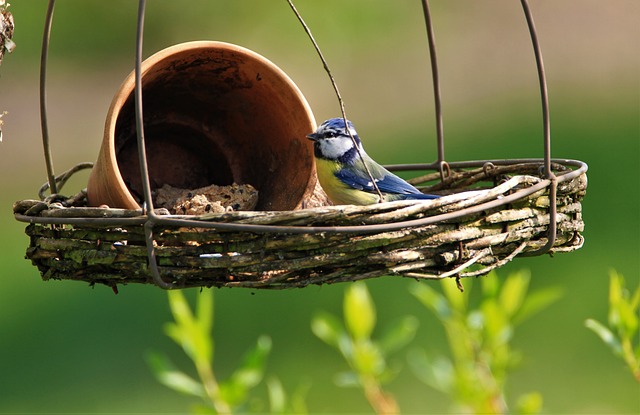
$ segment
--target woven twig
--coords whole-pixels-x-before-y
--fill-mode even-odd
[[[303,234],[234,232],[201,228],[155,227],[154,232],[156,254],[161,276],[181,287],[200,286],[271,288],[285,288],[355,280],[390,275],[434,279],[483,275],[520,255],[531,254],[545,245],[549,221],[547,188],[511,204],[433,224],[372,233],[317,233]],[[133,283],[153,283],[148,266],[141,211],[84,207],[82,197],[75,196],[71,207],[64,201],[53,203],[26,200],[15,203],[14,213],[39,217],[71,218],[75,217],[140,218],[139,222],[125,226],[101,225],[96,223],[51,225],[36,223],[29,224],[25,232],[31,237],[27,256],[41,271],[43,279],[68,279],[111,285]],[[406,221],[447,213],[501,198],[517,190],[540,182],[540,178],[527,174],[507,175],[510,171],[535,173],[536,167],[516,165],[508,167],[478,169],[456,173],[450,177],[450,186],[467,189],[482,180],[500,183],[489,189],[454,194],[426,202],[395,202],[364,206],[336,206],[285,212],[237,212],[199,217],[203,220],[230,223],[299,226],[348,226]],[[586,176],[560,183],[557,196],[557,238],[551,252],[567,252],[581,248],[583,225],[580,202],[586,190]]]

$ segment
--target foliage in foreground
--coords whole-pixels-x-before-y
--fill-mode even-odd
[[[418,378],[431,387],[449,396],[457,412],[502,414],[510,412],[505,391],[508,375],[517,365],[522,356],[510,346],[516,327],[557,299],[561,294],[554,288],[528,293],[530,276],[526,271],[509,275],[501,284],[495,273],[482,279],[478,306],[470,305],[471,280],[467,282],[466,293],[459,292],[455,280],[442,281],[441,291],[421,282],[411,286],[411,294],[436,316],[445,328],[450,356],[438,355],[426,350],[417,349],[408,354],[409,364]],[[270,413],[307,413],[302,391],[288,397],[278,379],[264,377],[267,357],[271,349],[271,339],[262,335],[232,375],[220,381],[214,373],[214,341],[211,335],[213,324],[213,290],[208,290],[199,294],[194,312],[180,291],[168,291],[169,302],[174,321],[166,324],[165,333],[178,344],[193,363],[197,379],[178,369],[161,353],[149,353],[148,360],[158,380],[163,384],[179,392],[200,398],[201,404],[193,408],[195,413],[227,413],[256,411],[263,412],[268,406]],[[311,321],[311,330],[321,340],[336,350],[349,368],[336,375],[336,385],[360,389],[374,410],[381,414],[400,413],[399,405],[394,396],[385,386],[399,373],[399,365],[390,363],[390,356],[397,353],[413,340],[418,327],[418,319],[414,316],[406,316],[387,329],[382,336],[374,336],[377,317],[374,303],[364,281],[347,285],[344,296],[342,320],[326,312],[318,312]],[[536,392],[517,398],[515,413],[526,414],[538,413],[542,406],[542,397]],[[269,404],[251,405],[250,392],[263,381],[268,388]]]
[[[169,291],[168,295],[170,308],[175,321],[165,324],[165,333],[179,345],[192,362],[198,375],[198,380],[176,368],[165,355],[158,353],[149,353],[148,361],[159,382],[176,391],[200,398],[202,403],[194,407],[194,413],[200,414],[215,413],[227,414],[239,411],[246,413],[249,399],[249,392],[263,381],[267,357],[271,349],[271,339],[266,336],[259,337],[255,346],[247,352],[242,362],[229,378],[222,381],[218,380],[214,373],[214,341],[211,334],[214,314],[212,289],[200,293],[196,306],[195,313],[191,310],[187,301],[181,291]],[[287,397],[278,379],[272,377],[266,381],[269,391],[271,413],[284,413],[288,411],[298,413],[307,412],[296,396],[291,400],[293,407],[288,407]]]
[[[349,285],[345,291],[343,307],[344,325],[332,314],[318,313],[311,322],[312,331],[319,338],[339,352],[349,366],[349,370],[338,374],[335,381],[341,387],[361,387],[368,402],[378,414],[391,414],[400,412],[394,396],[385,391],[382,386],[393,378],[395,371],[391,369],[388,363],[388,356],[399,350],[412,340],[418,326],[418,319],[413,316],[406,316],[398,322],[379,340],[372,339],[372,334],[376,325],[376,313],[374,303],[364,282],[360,281]]]
[[[609,298],[608,327],[592,318],[585,321],[585,326],[595,332],[612,351],[616,355],[623,359],[636,380],[640,383],[640,341],[639,336],[640,284],[632,295],[626,287],[624,277],[616,272],[610,271]],[[634,342],[639,343],[634,346]]]
[[[481,299],[474,309],[470,304],[471,281],[469,280],[464,294],[460,293],[455,280],[442,281],[442,294],[424,283],[412,286],[412,293],[444,326],[451,356],[434,355],[425,350],[413,351],[409,356],[410,363],[417,377],[433,388],[449,396],[455,407],[456,412],[482,414],[503,414],[513,412],[524,414],[534,414],[540,412],[542,405],[542,397],[537,391],[519,397],[516,402],[516,411],[510,411],[505,391],[508,375],[518,364],[522,358],[520,353],[512,349],[511,344],[516,327],[558,299],[560,295],[558,288],[548,288],[528,294],[530,275],[525,270],[509,275],[501,285],[495,273],[481,279]]]

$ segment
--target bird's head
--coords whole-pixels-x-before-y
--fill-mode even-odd
[[[357,156],[357,150],[348,132],[343,118],[331,118],[321,124],[315,132],[306,136],[314,142],[314,152],[316,157],[347,163],[353,162]],[[361,142],[353,125],[350,121],[347,121],[349,130],[362,153],[364,153]]]

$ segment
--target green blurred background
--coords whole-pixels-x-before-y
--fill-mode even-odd
[[[514,342],[524,355],[523,365],[511,378],[506,391],[511,397],[534,389],[543,393],[546,413],[640,413],[640,390],[623,365],[582,323],[589,316],[606,321],[608,270],[615,267],[635,287],[639,282],[640,46],[640,3],[635,0],[531,0],[550,83],[553,157],[581,159],[589,164],[589,188],[584,204],[585,248],[574,253],[515,260],[500,272],[530,268],[533,287],[561,286],[565,294],[561,300],[522,327]],[[14,0],[10,9],[16,19],[15,50],[0,67],[0,111],[6,110],[3,141],[0,145],[0,285],[0,412],[43,413],[150,413],[187,411],[193,401],[158,385],[142,357],[147,350],[167,351],[181,365],[187,363],[161,329],[170,317],[165,292],[149,286],[124,286],[116,297],[110,289],[75,282],[43,281],[23,255],[29,240],[10,212],[13,201],[34,197],[46,176],[40,141],[38,106],[38,61],[46,4],[44,0]],[[433,103],[426,39],[419,0],[298,0],[296,4],[315,34],[341,88],[349,117],[355,122],[370,154],[383,163],[432,162],[435,158]],[[540,109],[534,59],[519,1],[431,0],[441,69],[447,160],[542,157]],[[52,149],[57,173],[79,162],[96,160],[104,119],[113,94],[133,66],[136,1],[63,0],[57,4],[52,35],[48,94]],[[369,412],[366,400],[356,391],[336,388],[331,381],[335,372],[343,369],[340,357],[314,337],[308,328],[311,315],[319,309],[340,313],[343,284],[278,292],[229,289],[216,290],[216,372],[224,379],[260,333],[272,336],[274,347],[267,369],[291,390],[303,380],[312,382],[306,401],[311,412],[338,413]],[[320,62],[285,1],[225,0],[181,2],[156,0],[147,4],[145,56],[174,43],[203,39],[222,40],[248,47],[275,62],[299,85],[319,121],[338,115],[338,106]],[[421,326],[413,345],[445,354],[444,335],[434,319],[407,292],[412,280],[386,277],[367,283],[377,304],[381,329],[405,314],[419,315]],[[446,398],[423,385],[406,369],[389,386],[405,413],[440,413],[450,408]],[[69,183],[66,192],[73,193],[85,186],[86,174]]]

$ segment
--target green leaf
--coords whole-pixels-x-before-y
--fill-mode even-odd
[[[203,398],[206,394],[204,387],[197,381],[183,372],[176,369],[166,356],[158,353],[150,352],[146,355],[146,360],[160,383],[178,392]]]
[[[386,363],[381,350],[375,344],[368,340],[363,340],[354,343],[353,348],[353,357],[351,363],[359,374],[362,374],[376,376],[380,375],[386,370]]]
[[[608,320],[610,328],[619,328],[621,323],[620,321],[619,306],[623,300],[624,288],[624,278],[615,271],[611,269],[610,273],[609,290],[609,311]]]
[[[202,404],[197,404],[192,407],[191,412],[194,415],[218,415],[218,412],[213,408],[209,406],[206,406]]]
[[[614,329],[624,338],[631,338],[635,337],[639,325],[637,311],[640,300],[640,285],[632,297],[625,285],[625,281],[623,276],[612,270],[610,273],[610,289],[609,298],[610,302],[609,315],[609,326]]]
[[[475,332],[481,332],[481,331],[485,324],[485,317],[481,310],[473,310],[468,313],[465,321],[468,328]]]
[[[285,391],[279,379],[274,377],[270,377],[267,381],[267,386],[269,399],[270,411],[271,414],[284,414],[286,410],[286,404],[287,400]]]
[[[214,309],[214,297],[212,289],[208,289],[200,292],[197,297],[196,314],[196,318],[200,326],[201,331],[204,333],[211,333],[213,327]]]
[[[358,387],[360,386],[360,380],[358,376],[355,372],[349,371],[347,372],[340,372],[335,375],[334,381],[337,386],[345,388]]]
[[[289,408],[288,410],[290,414],[303,415],[309,412],[307,408],[306,402],[306,398],[311,387],[311,381],[307,380],[300,383],[298,385],[294,390],[289,400]]]
[[[592,319],[587,319],[585,322],[585,326],[595,332],[602,340],[606,344],[611,348],[614,353],[618,355],[622,355],[623,350],[621,345],[619,341],[609,329],[597,321]]]
[[[439,319],[445,321],[451,314],[451,310],[447,301],[444,296],[440,294],[428,285],[420,283],[410,285],[410,292],[428,309],[432,310]]]
[[[246,354],[240,367],[225,381],[220,383],[220,395],[222,400],[233,406],[239,405],[245,401],[248,391],[260,383],[263,377],[266,364],[266,360],[271,349],[271,339],[267,336],[260,336],[255,347]]]
[[[460,313],[465,313],[467,306],[468,293],[471,291],[467,288],[466,292],[461,292],[458,287],[457,283],[454,278],[449,278],[441,282],[441,285],[443,292],[449,303],[453,309]]]
[[[629,339],[634,338],[638,329],[638,317],[636,314],[635,310],[632,309],[631,304],[626,301],[626,299],[620,302],[618,306],[618,312],[620,319],[620,327],[621,335],[625,338]]]
[[[614,270],[610,270],[609,277],[610,275],[609,292],[609,303],[612,305],[616,305],[622,298],[622,294],[624,290],[624,278]]]
[[[325,312],[319,312],[312,318],[311,327],[312,332],[319,338],[326,343],[334,347],[339,348],[340,338],[346,335],[345,331],[340,322],[336,317]]]
[[[361,281],[357,281],[347,288],[344,300],[344,317],[347,329],[354,339],[366,339],[370,338],[376,323],[376,315],[375,308],[365,283]]]
[[[519,311],[513,316],[512,325],[517,326],[534,315],[546,308],[551,304],[561,298],[563,294],[561,288],[557,287],[548,287],[534,291],[526,296]]]
[[[497,299],[486,299],[481,306],[481,310],[483,317],[484,327],[484,340],[494,345],[500,345],[508,343],[512,336],[513,330],[507,319],[507,317],[499,305]]]
[[[636,289],[629,303],[634,312],[637,312],[640,307],[640,284]]]
[[[170,307],[176,323],[169,323],[165,325],[165,333],[184,349],[186,354],[195,362],[199,365],[210,365],[213,357],[213,341],[210,335],[212,314],[212,302],[208,305],[208,299],[203,299],[199,300],[206,302],[200,308],[200,313],[205,320],[203,321],[197,320],[192,312],[184,295],[181,291],[171,289],[168,293]],[[206,317],[203,314],[208,313]]]
[[[380,349],[386,354],[392,353],[398,351],[410,342],[415,336],[415,334],[419,325],[419,320],[414,316],[405,316],[404,318],[393,325],[391,327],[383,336],[380,342]]]
[[[435,389],[448,394],[452,394],[455,376],[453,365],[450,360],[444,357],[430,358],[424,350],[415,349],[410,352],[407,357],[410,366],[415,374],[421,381]]]
[[[530,273],[527,271],[522,271],[508,275],[503,284],[499,296],[499,301],[502,309],[510,319],[521,307],[527,293],[530,277]]]
[[[266,364],[267,359],[272,347],[272,342],[270,337],[264,335],[259,337],[254,348],[249,351],[245,356],[240,368],[236,370],[232,376],[235,382],[241,383],[244,387],[249,388],[256,386],[262,379]]]
[[[537,392],[533,392],[520,396],[517,402],[517,413],[520,415],[533,415],[538,414],[541,412],[543,404],[543,399],[541,394]]]
[[[187,356],[194,362],[199,358],[196,353],[196,347],[194,343],[194,338],[196,336],[193,324],[189,326],[183,326],[173,323],[166,323],[164,327],[165,334],[177,343],[184,351]]]
[[[184,348],[183,345],[183,340],[184,336],[183,331],[181,327],[174,323],[166,323],[164,326],[164,333],[180,346]]]
[[[306,397],[311,386],[311,383],[307,380],[300,382],[288,398],[288,396],[280,380],[275,377],[271,377],[267,380],[267,384],[270,406],[270,414],[288,414],[303,415],[308,413],[305,401]]]
[[[486,298],[494,298],[498,296],[499,288],[499,279],[497,274],[495,271],[491,271],[489,274],[481,279],[481,285],[483,296]]]
[[[171,290],[167,291],[170,308],[175,321],[180,326],[188,326],[194,323],[194,318],[187,301],[182,291],[178,290]]]

